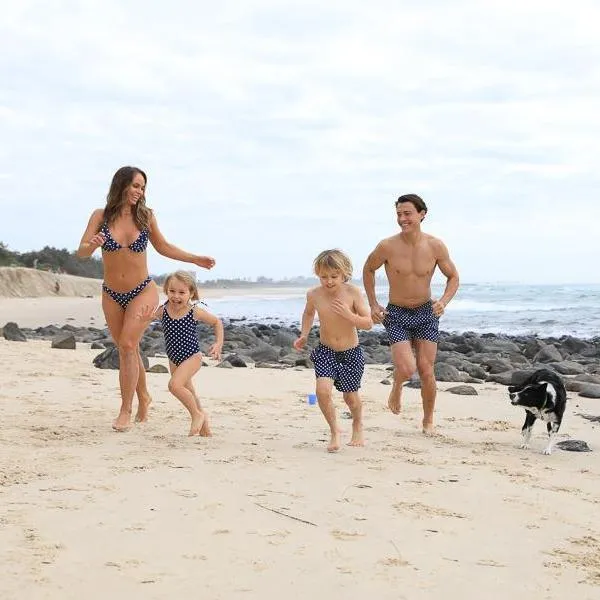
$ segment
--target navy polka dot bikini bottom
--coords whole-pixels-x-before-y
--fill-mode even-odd
[[[133,289],[127,292],[117,292],[111,289],[104,283],[102,285],[102,289],[118,304],[124,309],[126,309],[129,303],[153,280],[149,276],[146,279]]]

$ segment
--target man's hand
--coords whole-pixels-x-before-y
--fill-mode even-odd
[[[432,308],[433,312],[436,317],[440,317],[445,311],[445,304],[439,300],[433,300],[432,303]]]
[[[371,316],[373,323],[380,324],[382,323],[387,313],[383,307],[379,304],[371,305]]]
[[[303,349],[307,342],[307,336],[299,336],[293,343],[293,347],[297,350],[299,351]]]

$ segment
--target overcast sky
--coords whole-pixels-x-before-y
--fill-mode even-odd
[[[590,0],[559,1],[317,0],[162,1],[156,0],[0,0],[0,239],[13,250],[27,251],[48,245],[75,250],[92,210],[103,206],[114,170],[127,163],[142,167],[148,174],[147,200],[168,240],[187,250],[216,257],[217,267],[199,278],[310,275],[312,259],[324,248],[339,247],[349,252],[359,276],[365,258],[379,240],[396,232],[394,201],[400,193],[420,193],[430,208],[423,229],[444,239],[464,281],[600,282],[600,34],[600,3]],[[183,266],[149,251],[150,272],[161,273]]]

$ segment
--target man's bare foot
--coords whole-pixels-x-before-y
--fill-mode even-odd
[[[209,418],[207,414],[205,414],[205,418],[204,421],[200,430],[200,434],[199,435],[203,437],[212,437],[212,431],[210,427]]]
[[[188,436],[194,436],[201,435],[201,431],[205,420],[205,416],[202,411],[198,416],[193,417],[190,429]]]
[[[435,429],[433,423],[434,422],[424,421],[422,423],[422,431],[424,435],[434,435],[435,433]]]
[[[128,431],[131,427],[131,412],[121,411],[118,416],[116,420],[113,422],[112,427],[114,431],[120,432],[124,432]]]
[[[353,423],[352,435],[351,440],[346,444],[349,446],[360,447],[364,447],[364,441],[362,423]]]
[[[399,414],[401,411],[401,398],[402,388],[400,385],[397,391],[395,385],[394,385],[389,395],[388,402],[388,407],[393,414]]]
[[[331,437],[329,445],[327,447],[327,452],[333,453],[338,451],[340,448],[340,431],[338,430],[331,433]]]
[[[152,399],[149,395],[144,397],[140,396],[138,398],[138,409],[135,418],[135,423],[140,423],[147,422],[148,418],[148,410],[150,405],[152,401]]]

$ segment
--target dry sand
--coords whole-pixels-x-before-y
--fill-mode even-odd
[[[405,413],[396,418],[385,409],[384,367],[368,367],[363,389],[367,446],[362,449],[345,447],[337,455],[326,454],[326,426],[317,406],[306,405],[306,394],[314,389],[312,371],[203,368],[194,381],[212,418],[214,438],[187,438],[188,421],[183,409],[167,392],[167,374],[147,374],[154,399],[149,422],[121,435],[109,428],[118,406],[117,372],[94,369],[91,362],[96,352],[81,344],[76,351],[50,349],[48,341],[8,342],[0,338],[1,475],[0,480],[0,596],[1,600],[150,599],[183,598],[268,600],[281,598],[347,599],[587,599],[600,598],[600,428],[575,413],[600,414],[598,402],[572,396],[560,436],[585,439],[596,452],[574,453],[557,450],[550,457],[539,454],[545,444],[544,427],[535,425],[532,450],[517,449],[523,410],[509,405],[505,388],[495,385],[478,385],[479,397],[456,396],[441,390],[436,416],[440,435],[425,438],[419,431],[420,405],[418,390],[405,390]],[[351,421],[340,419],[347,441]],[[345,409],[338,394],[339,416]]]

